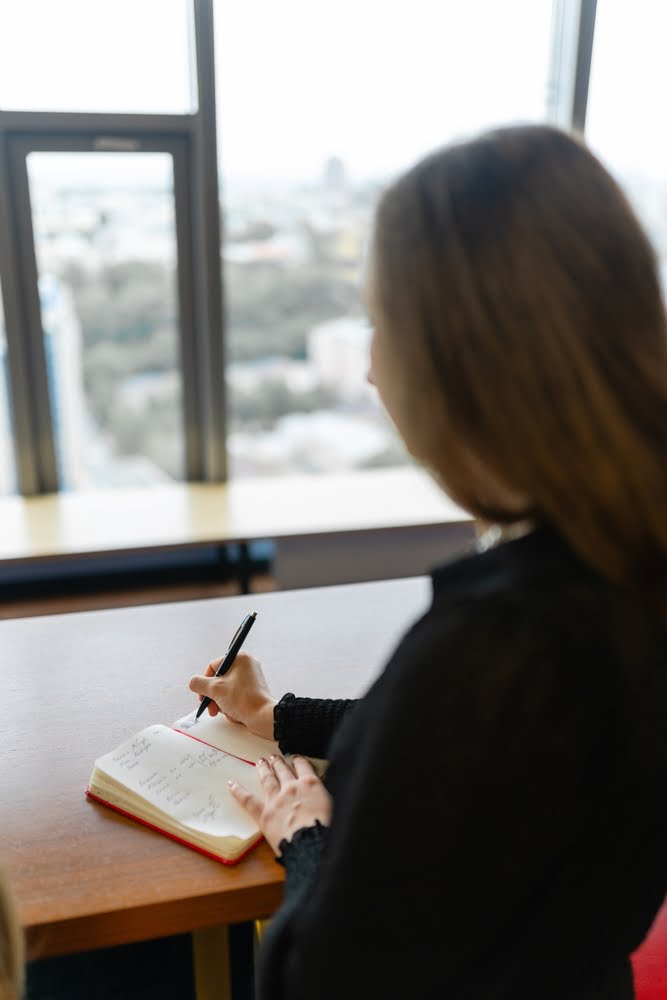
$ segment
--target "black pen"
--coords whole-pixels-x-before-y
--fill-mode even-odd
[[[256,619],[256,611],[245,617],[235,634],[226,653],[214,675],[216,677],[224,675],[232,666],[240,649]],[[195,723],[210,703],[212,699],[207,696],[204,696],[196,714]]]

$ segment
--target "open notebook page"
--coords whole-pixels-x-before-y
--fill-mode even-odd
[[[235,837],[246,839],[257,833],[257,826],[229,792],[227,779],[237,780],[253,793],[261,795],[260,783],[254,767],[223,752],[188,738],[181,733],[161,725],[153,725],[143,730],[95,762],[95,768],[109,776],[185,826],[213,837]]]
[[[268,758],[272,753],[281,754],[277,742],[267,740],[252,733],[241,724],[231,722],[220,712],[213,718],[206,712],[195,722],[196,709],[191,714],[180,719],[173,723],[173,728],[186,733],[254,764],[261,757]],[[327,760],[308,757],[320,777],[326,773]]]
[[[195,723],[196,710],[173,723],[174,728],[247,761],[255,763],[259,757],[268,758],[272,753],[279,754],[278,744],[253,734],[244,726],[238,723],[230,722],[221,712],[212,718],[206,710]]]

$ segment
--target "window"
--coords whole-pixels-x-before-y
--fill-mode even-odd
[[[192,87],[190,4],[182,0],[115,0],[105,3],[77,0],[4,0],[0,5],[0,107],[9,110],[74,112],[141,112],[180,113],[192,111],[196,104]]]
[[[617,1],[598,4],[592,60],[586,131],[587,141],[623,185],[648,231],[660,258],[663,288],[667,288],[667,152],[661,123],[665,93],[667,89],[667,70],[662,43],[667,31],[667,7],[652,0],[635,0],[631,3]]]
[[[227,437],[230,475],[311,471],[326,472],[406,462],[408,457],[365,380],[369,334],[360,295],[360,264],[371,215],[380,190],[395,173],[436,145],[500,122],[545,119],[549,79],[551,0],[469,0],[465,3],[423,0],[388,5],[381,0],[321,2],[286,0],[277,5],[258,0],[216,2],[219,163],[223,195],[229,422]]]
[[[553,117],[572,81],[578,39],[573,8],[594,10],[594,0],[404,0],[397,2],[334,0],[119,0],[105,5],[84,0],[0,0],[0,268],[7,306],[0,397],[0,449],[7,403],[18,471],[0,450],[0,471],[25,494],[67,488],[145,484],[168,479],[218,480],[230,475],[341,471],[407,462],[408,458],[365,380],[370,332],[360,294],[361,264],[372,212],[382,189],[398,171],[433,147],[492,125]]]
[[[172,157],[168,153],[94,152],[30,152],[27,158],[43,337],[60,482],[63,488],[154,483],[171,478],[184,479],[184,436],[179,346],[176,247]]]

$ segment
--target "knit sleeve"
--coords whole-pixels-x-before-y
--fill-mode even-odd
[[[285,868],[286,874],[285,897],[289,900],[296,894],[307,891],[316,879],[322,854],[325,848],[328,829],[317,820],[313,826],[305,827],[296,831],[290,841],[283,839],[279,846],[280,853],[276,860]]]
[[[291,693],[286,693],[274,708],[274,739],[278,742],[281,753],[297,753],[316,758],[326,758],[331,739],[339,723],[355,704],[356,700],[342,699],[320,699],[297,697]]]

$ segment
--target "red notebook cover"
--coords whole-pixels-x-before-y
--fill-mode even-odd
[[[86,788],[85,793],[88,798],[102,804],[120,814],[141,824],[146,827],[155,831],[216,861],[229,865],[234,865],[244,858],[264,837],[261,833],[237,858],[228,859],[207,850],[153,824],[146,820],[103,799]]]

